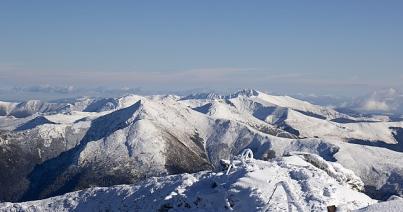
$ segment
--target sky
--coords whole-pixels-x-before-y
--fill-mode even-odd
[[[112,1],[40,0],[36,1],[2,0],[0,4],[0,99],[11,96],[8,90],[29,91],[31,96],[39,98],[48,91],[59,94],[76,92],[81,89],[142,90],[161,92],[203,90],[229,90],[241,88],[252,88],[280,93],[306,93],[344,95],[360,95],[374,90],[390,88],[403,89],[403,1],[355,0],[323,1],[316,0],[248,1],[226,0],[180,1],[176,0],[164,1]]]

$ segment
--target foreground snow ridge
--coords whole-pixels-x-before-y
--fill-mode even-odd
[[[254,160],[251,151],[244,151],[243,154],[228,161],[222,161],[223,171],[218,173],[205,171],[192,174],[184,174],[150,178],[135,185],[122,185],[110,187],[96,187],[42,200],[19,203],[0,203],[0,211],[137,211],[180,211],[185,210],[196,211],[325,211],[328,206],[335,205],[340,210],[352,210],[362,208],[375,203],[375,201],[359,191],[363,185],[362,181],[351,171],[344,168],[339,164],[325,161],[318,156],[306,153],[296,152],[284,157],[271,161]]]

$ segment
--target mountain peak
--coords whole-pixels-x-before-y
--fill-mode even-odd
[[[250,97],[254,96],[258,96],[260,92],[254,89],[243,89],[241,90],[240,90],[234,93],[229,95],[228,97],[231,98],[235,98],[241,96]]]
[[[199,93],[191,94],[180,99],[180,100],[184,100],[201,99],[221,99],[222,97],[223,96],[213,92],[208,92],[210,93]]]

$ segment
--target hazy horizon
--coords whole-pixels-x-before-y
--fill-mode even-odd
[[[392,89],[403,96],[403,92],[399,89],[391,88],[385,88],[371,91],[348,95],[331,93],[311,92],[302,92],[298,91],[294,92],[285,92],[281,90],[259,88],[253,87],[238,87],[219,89],[204,87],[200,87],[181,89],[150,89],[142,87],[109,87],[105,86],[91,87],[61,86],[40,85],[34,85],[30,86],[0,87],[0,101],[17,102],[32,100],[53,101],[67,99],[73,99],[83,97],[96,97],[100,98],[119,97],[130,94],[145,95],[172,95],[185,96],[193,94],[208,93],[214,93],[222,95],[227,95],[246,89],[254,89],[269,94],[290,96],[306,100],[313,100],[321,98],[328,98],[328,100],[338,100],[342,101],[350,99],[360,98],[370,96],[377,93],[385,93]]]

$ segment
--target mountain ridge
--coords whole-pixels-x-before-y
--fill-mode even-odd
[[[0,149],[4,154],[0,161],[0,181],[4,189],[0,194],[0,199],[10,201],[33,200],[61,194],[94,186],[110,186],[118,184],[131,184],[152,176],[162,176],[187,172],[191,173],[203,170],[217,170],[220,166],[220,161],[238,154],[246,148],[250,148],[259,160],[270,155],[280,157],[293,151],[303,151],[317,154],[329,161],[336,161],[357,173],[363,180],[366,185],[366,192],[376,199],[387,199],[391,194],[401,194],[398,180],[403,174],[403,167],[397,162],[402,160],[400,149],[392,145],[398,145],[402,137],[396,134],[403,127],[403,123],[352,117],[329,108],[315,105],[289,97],[269,95],[255,90],[244,90],[222,98],[209,97],[193,99],[169,95],[161,96],[147,96],[127,95],[122,97],[97,100],[86,98],[67,103],[72,105],[69,110],[39,111],[22,119],[9,116],[0,116],[0,129],[6,130],[0,134]],[[354,120],[350,123],[338,123],[334,118],[342,118]],[[351,141],[359,139],[365,142],[359,144]]]

